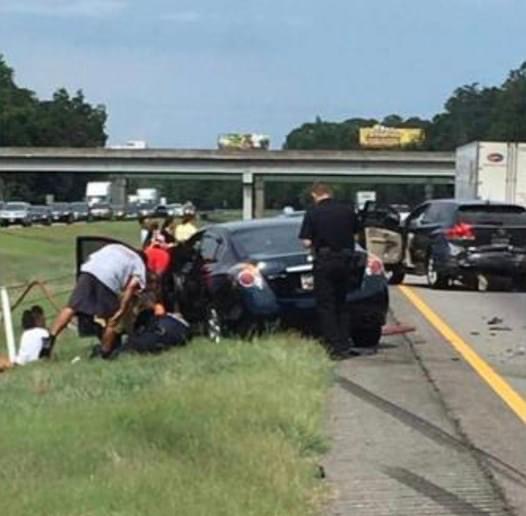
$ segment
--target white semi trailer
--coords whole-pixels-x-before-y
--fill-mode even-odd
[[[526,206],[526,143],[478,142],[474,142],[458,148],[456,156],[456,168],[455,195],[457,199],[476,199],[514,203]]]

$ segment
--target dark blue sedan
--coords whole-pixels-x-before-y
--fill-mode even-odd
[[[312,257],[303,247],[298,235],[302,217],[277,217],[251,221],[220,224],[208,227],[197,234],[183,247],[176,252],[175,266],[180,304],[184,315],[195,324],[200,324],[211,339],[217,341],[224,335],[233,334],[247,335],[279,324],[286,327],[293,327],[312,334],[317,334]],[[347,298],[351,319],[353,339],[357,345],[374,346],[379,341],[389,305],[388,288],[382,261],[357,246],[352,286]]]

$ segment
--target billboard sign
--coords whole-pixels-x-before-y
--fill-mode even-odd
[[[372,127],[360,128],[359,139],[360,137],[360,146],[366,148],[401,148],[421,143],[425,140],[425,133],[423,129],[415,128],[402,128],[388,127],[380,125],[376,125]]]
[[[218,148],[222,150],[268,150],[270,146],[270,140],[269,136],[251,133],[232,133],[228,134],[220,135],[218,139]]]

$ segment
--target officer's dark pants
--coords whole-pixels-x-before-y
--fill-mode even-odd
[[[336,353],[343,352],[349,348],[350,319],[348,306],[346,304],[346,298],[351,282],[350,258],[341,253],[328,253],[317,257],[314,266],[314,284],[318,315],[321,328],[322,335],[329,352]]]

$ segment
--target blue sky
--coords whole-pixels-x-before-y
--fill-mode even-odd
[[[35,90],[40,97],[49,97],[56,88],[83,89],[90,102],[106,104],[109,114],[108,131],[112,144],[132,139],[145,139],[153,147],[214,147],[218,133],[233,131],[270,133],[274,147],[280,147],[290,129],[319,115],[324,119],[341,120],[355,116],[380,116],[391,114],[430,116],[443,108],[443,103],[456,87],[466,83],[501,84],[509,70],[526,60],[526,39],[524,32],[525,0],[264,0],[252,1],[228,0],[0,0],[0,51],[16,70],[18,84]]]

